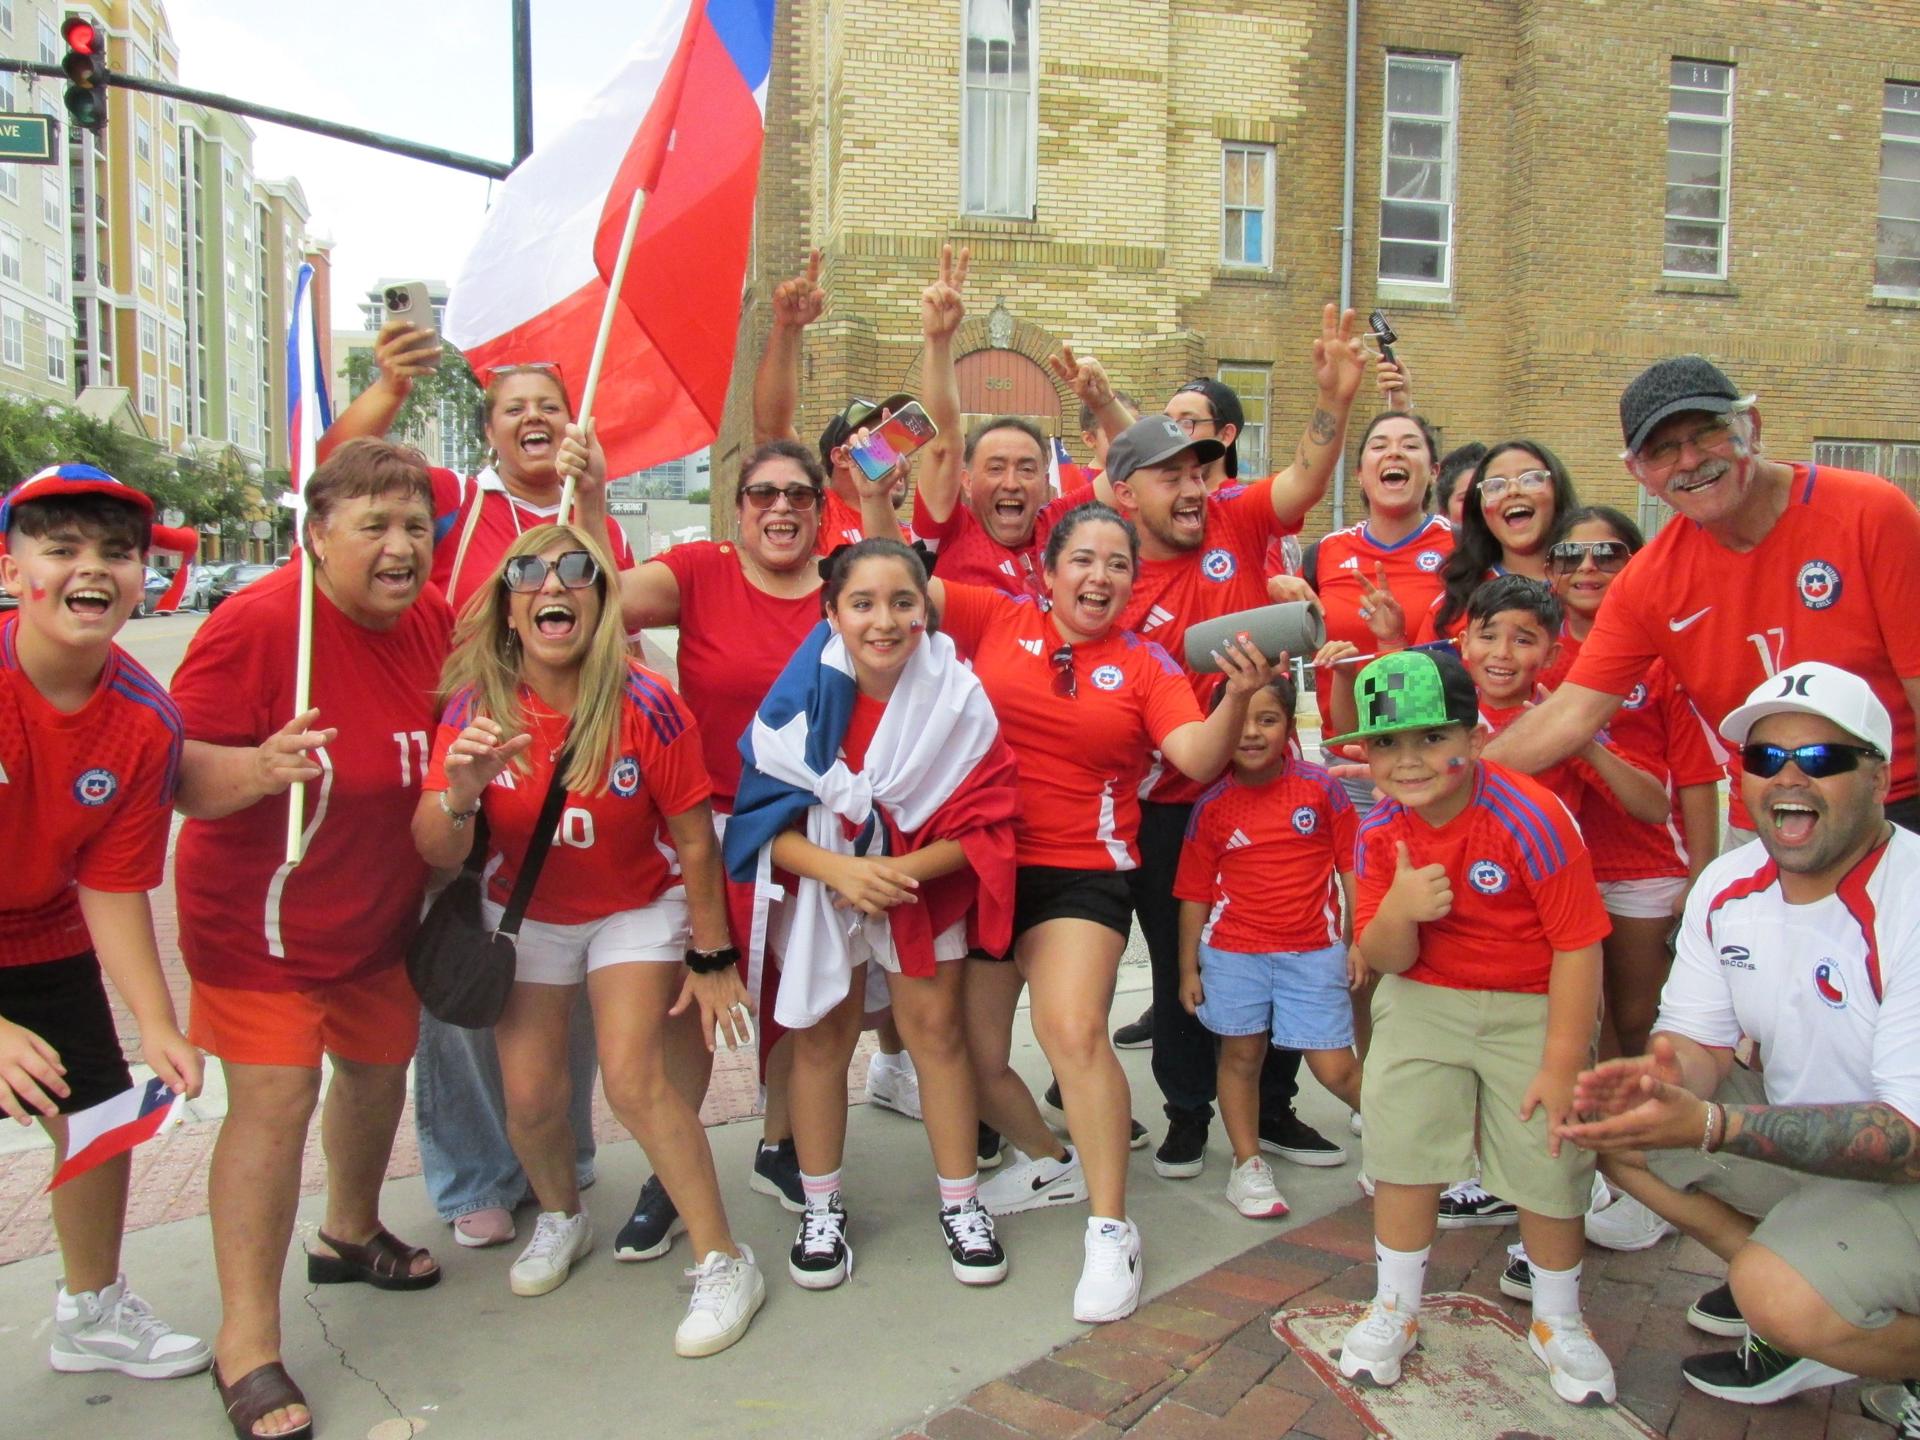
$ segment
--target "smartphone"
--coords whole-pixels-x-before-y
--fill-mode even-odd
[[[936,437],[938,430],[919,402],[912,402],[890,416],[871,432],[865,445],[852,447],[850,454],[854,462],[870,480],[879,480],[903,460]]]
[[[1397,342],[1397,336],[1383,311],[1376,309],[1369,314],[1369,325],[1379,342],[1382,358],[1391,364],[1396,362],[1391,346]]]
[[[416,281],[400,285],[386,287],[383,293],[383,300],[386,322],[399,320],[434,333],[438,339],[431,298],[425,282]],[[440,360],[438,356],[430,363],[430,368],[437,368]]]

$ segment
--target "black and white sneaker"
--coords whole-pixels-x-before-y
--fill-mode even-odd
[[[1731,1291],[1730,1285],[1724,1283],[1701,1295],[1689,1308],[1686,1317],[1689,1324],[1706,1333],[1726,1338],[1743,1339],[1747,1333],[1747,1326]]]
[[[1518,1207],[1514,1203],[1492,1194],[1476,1181],[1466,1180],[1444,1191],[1439,1202],[1438,1223],[1441,1228],[1465,1228],[1477,1226],[1502,1226],[1515,1223],[1518,1217]]]
[[[1262,1117],[1259,1126],[1259,1146],[1263,1150],[1300,1165],[1319,1168],[1339,1166],[1347,1160],[1345,1147],[1324,1136],[1289,1109],[1278,1116]]]
[[[1004,1137],[996,1130],[984,1122],[979,1122],[977,1141],[977,1169],[983,1171],[998,1168],[1003,1162],[1006,1145]]]
[[[1740,1350],[1687,1356],[1681,1363],[1684,1378],[1698,1390],[1721,1399],[1743,1404],[1770,1404],[1806,1390],[1839,1384],[1853,1377],[1821,1362],[1790,1356],[1749,1332]]]
[[[1153,1047],[1153,1008],[1150,1004],[1134,1022],[1119,1027],[1113,1032],[1112,1041],[1116,1049],[1145,1049]]]
[[[1058,1080],[1054,1079],[1044,1093],[1041,1107],[1047,1119],[1057,1127],[1065,1127],[1067,1122]],[[1150,1141],[1150,1132],[1139,1121],[1130,1119],[1129,1149],[1136,1150],[1144,1148]]]
[[[614,1250],[616,1260],[629,1262],[651,1260],[667,1253],[676,1235],[685,1233],[685,1227],[671,1199],[656,1174],[645,1182],[630,1218],[617,1234]]]
[[[942,1232],[949,1251],[953,1276],[963,1284],[978,1286],[997,1284],[1007,1276],[1008,1267],[1004,1251],[997,1239],[992,1217],[978,1199],[974,1197],[960,1205],[942,1208],[939,1216]]]
[[[1532,1302],[1532,1289],[1530,1264],[1523,1243],[1508,1246],[1509,1261],[1498,1280],[1498,1287],[1502,1293],[1514,1299]]]
[[[749,1184],[753,1191],[779,1200],[782,1206],[790,1212],[799,1213],[805,1209],[805,1198],[794,1141],[789,1137],[774,1145],[762,1144],[758,1147]]]
[[[847,1238],[848,1217],[839,1192],[835,1191],[825,1202],[810,1203],[803,1211],[799,1233],[790,1251],[789,1266],[791,1278],[801,1287],[813,1290],[832,1289],[851,1277],[853,1269],[853,1254]]]
[[[1153,1162],[1156,1173],[1165,1178],[1192,1178],[1202,1173],[1204,1166],[1204,1152],[1209,1132],[1209,1117],[1203,1111],[1175,1111],[1170,1105],[1167,1109],[1168,1127],[1166,1137],[1155,1152]]]

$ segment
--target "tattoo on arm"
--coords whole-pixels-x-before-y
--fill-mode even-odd
[[[1297,446],[1293,464],[1295,469],[1302,473],[1308,472],[1310,465],[1310,461],[1304,443]]]
[[[1309,425],[1309,434],[1316,443],[1324,444],[1332,442],[1338,432],[1338,421],[1329,411],[1322,407],[1316,407]]]
[[[1852,1104],[1805,1106],[1728,1106],[1727,1132],[1718,1152],[1762,1161],[1809,1174],[1887,1184],[1920,1183],[1920,1127],[1892,1107],[1875,1101]]]

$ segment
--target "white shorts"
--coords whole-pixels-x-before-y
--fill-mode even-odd
[[[516,981],[530,984],[578,985],[594,970],[623,963],[684,963],[690,932],[684,888],[676,886],[647,907],[620,911],[596,921],[577,924],[554,924],[528,919],[523,922],[517,945]],[[483,922],[489,927],[497,927],[505,908],[483,899]]]
[[[1651,877],[1647,878],[1599,882],[1598,888],[1606,911],[1611,915],[1632,919],[1651,919],[1674,918],[1674,904],[1686,890],[1689,881],[1684,877]]]

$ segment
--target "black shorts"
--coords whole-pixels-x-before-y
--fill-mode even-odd
[[[97,958],[92,950],[68,958],[20,966],[0,966],[0,1017],[35,1033],[58,1052],[71,1094],[57,1103],[61,1114],[71,1114],[113,1097],[132,1086],[132,1077],[118,1036]]]
[[[1132,901],[1125,872],[1077,868],[1025,865],[1017,869],[1013,932],[1015,942],[1025,932],[1047,921],[1067,918],[1088,920],[1111,928],[1125,938],[1131,933]],[[1013,959],[1012,946],[1005,955],[994,956],[975,950],[967,958],[1001,961]]]

